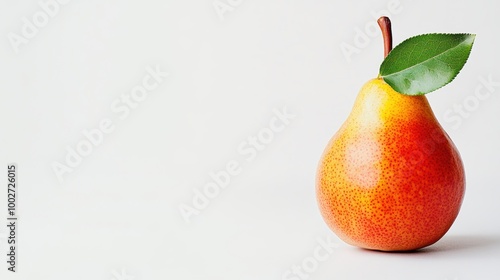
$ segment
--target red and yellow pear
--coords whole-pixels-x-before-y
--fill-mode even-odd
[[[369,81],[361,88],[350,115],[328,144],[321,158],[317,172],[316,191],[320,211],[328,226],[343,240],[352,245],[368,249],[387,251],[408,251],[425,247],[438,241],[449,229],[458,215],[464,195],[465,187],[465,175],[461,158],[454,144],[437,120],[425,95],[405,95],[396,91],[380,77]],[[390,24],[385,17],[378,21],[383,29],[386,55],[391,49]]]

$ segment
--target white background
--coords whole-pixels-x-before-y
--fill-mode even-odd
[[[388,11],[389,1],[308,1],[220,0],[232,9],[218,14],[211,1],[72,1],[59,7],[41,26],[30,39],[23,36],[24,17],[33,24],[33,16],[45,12],[37,1],[0,1],[0,116],[1,218],[6,216],[7,163],[18,163],[18,273],[8,272],[4,260],[0,266],[0,279],[91,279],[95,280],[212,279],[283,279],[292,266],[318,264],[307,272],[307,279],[500,279],[500,244],[499,205],[500,187],[500,127],[500,86],[496,83],[481,101],[474,94],[482,78],[500,82],[498,50],[499,5],[494,1],[401,1]],[[392,18],[395,45],[413,35],[434,32],[469,32],[478,34],[469,61],[454,82],[428,96],[434,112],[461,152],[467,174],[467,192],[460,215],[446,236],[433,246],[414,254],[390,254],[361,250],[343,243],[327,228],[317,209],[314,190],[315,172],[323,148],[348,115],[359,88],[376,75],[383,56],[381,36],[376,32],[355,43],[356,33],[368,26],[386,9]],[[233,159],[241,170],[208,206],[186,221],[179,211],[180,205],[193,205],[192,199],[211,179],[209,173],[221,171]],[[86,139],[82,131],[96,129],[104,118],[111,120],[114,127],[60,183],[53,169],[54,162],[64,163],[68,151]],[[125,118],[111,109],[112,104],[141,84],[149,66],[170,74]],[[275,112],[284,108],[295,117],[251,159],[237,150],[248,138],[267,130]],[[337,244],[324,261],[312,261],[320,242],[329,238]],[[7,220],[0,218],[1,260],[6,255]],[[356,47],[358,52],[348,57],[340,50],[343,43]],[[17,45],[12,43],[12,33],[25,39]],[[454,111],[465,104],[464,116]]]

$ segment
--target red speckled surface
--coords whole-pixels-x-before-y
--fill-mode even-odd
[[[380,79],[375,79],[368,82],[360,92],[350,116],[328,144],[320,162],[317,175],[317,198],[322,215],[329,226],[337,235],[349,244],[365,248],[388,251],[401,251],[418,249],[432,244],[441,238],[450,227],[458,214],[465,190],[465,176],[460,156],[454,145],[435,118],[425,96],[406,96],[396,92]]]

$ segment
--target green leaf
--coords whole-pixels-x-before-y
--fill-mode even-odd
[[[408,95],[422,95],[433,91],[447,84],[452,81],[463,67],[468,58],[475,38],[475,34],[425,34],[413,37],[404,41],[393,49],[384,60],[380,68],[380,76],[395,90],[400,93]]]

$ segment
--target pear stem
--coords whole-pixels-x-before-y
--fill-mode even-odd
[[[389,18],[385,16],[381,16],[377,21],[378,24],[382,32],[384,44],[384,58],[387,56],[392,49],[392,35],[391,22]]]

